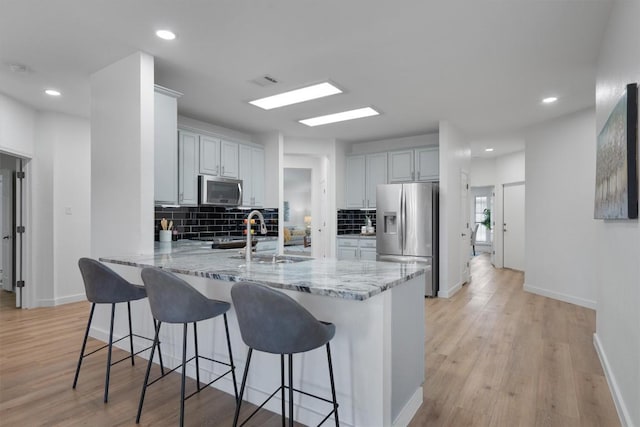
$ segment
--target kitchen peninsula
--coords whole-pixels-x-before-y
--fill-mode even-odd
[[[248,263],[234,250],[214,250],[203,242],[175,242],[164,246],[157,246],[154,254],[149,256],[105,257],[100,258],[128,280],[141,284],[140,269],[149,266],[159,267],[178,274],[209,298],[231,302],[230,290],[234,282],[247,280],[265,284],[283,291],[303,305],[316,317],[336,324],[336,334],[331,343],[341,424],[356,426],[381,426],[406,425],[422,403],[424,374],[424,270],[419,266],[380,262],[262,256]],[[294,387],[311,393],[330,396],[326,356],[321,350],[294,356]],[[253,359],[245,399],[259,405],[279,384],[279,357],[258,352]],[[203,322],[199,334],[199,353],[226,360],[227,352],[222,321]],[[304,396],[295,396],[295,420],[307,425],[316,425],[330,409],[326,404]],[[160,332],[165,365],[179,365],[182,328],[169,325]],[[229,313],[229,325],[237,373],[241,374],[246,358],[247,348],[241,339],[233,306]],[[134,310],[134,333],[153,336],[153,325],[147,301],[143,299]],[[95,316],[91,335],[104,341],[108,330],[108,314],[105,310]],[[219,371],[219,367],[201,363],[201,379],[204,384]],[[125,313],[116,313],[116,336],[126,335]],[[233,386],[229,376],[213,385],[233,395]],[[265,407],[275,412],[280,412],[280,403],[275,398]],[[186,374],[195,378],[195,370],[189,366]]]

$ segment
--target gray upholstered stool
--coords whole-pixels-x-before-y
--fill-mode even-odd
[[[155,339],[145,377],[140,399],[136,422],[139,423],[147,387],[180,367],[182,368],[180,415],[180,425],[184,425],[184,404],[186,400],[201,390],[199,370],[199,359],[201,358],[230,367],[230,369],[207,384],[206,387],[228,374],[232,374],[236,401],[238,397],[237,386],[226,313],[230,307],[229,303],[206,298],[199,292],[185,281],[171,273],[157,268],[143,268],[142,273],[142,278],[147,291],[153,317],[158,321],[155,334]],[[165,323],[183,324],[183,343],[182,364],[149,383],[149,378],[153,355],[156,346],[159,341],[160,326]],[[223,362],[199,355],[196,322],[217,317],[223,315],[229,356],[229,363]],[[185,398],[185,378],[186,364],[195,359],[196,369],[197,390]],[[187,342],[187,325],[193,322],[195,355],[187,360],[186,356]]]
[[[252,353],[254,349],[273,354],[281,354],[281,386],[241,424],[242,426],[279,391],[281,392],[282,408],[282,424],[285,425],[285,388],[289,393],[289,425],[293,426],[293,391],[331,403],[333,408],[319,424],[323,424],[333,413],[337,427],[339,424],[338,411],[332,366],[332,362],[329,342],[335,334],[335,325],[319,321],[301,305],[285,294],[269,287],[255,283],[241,282],[232,286],[231,295],[238,320],[242,338],[249,348],[248,354],[233,424],[237,427],[242,397],[246,383]],[[330,382],[332,394],[332,401],[293,388],[293,369],[292,354],[308,351],[326,345]],[[288,386],[285,386],[284,375],[284,355],[288,355]]]
[[[87,298],[92,304],[89,319],[87,325],[72,388],[76,387],[83,358],[107,347],[108,351],[104,397],[104,402],[107,403],[111,366],[130,358],[131,364],[135,365],[134,356],[151,348],[150,345],[134,354],[133,341],[133,336],[151,341],[149,338],[134,334],[132,330],[130,301],[142,299],[147,296],[144,287],[131,284],[108,267],[95,260],[88,258],[81,258],[78,263],[84,283]],[[109,337],[109,343],[85,355],[87,340],[96,304],[111,304],[111,317]],[[115,304],[127,302],[129,334],[113,342],[113,334],[115,311]],[[127,338],[130,342],[130,355],[115,362],[111,362],[113,343]],[[161,352],[159,348],[159,358],[162,370],[164,371]]]

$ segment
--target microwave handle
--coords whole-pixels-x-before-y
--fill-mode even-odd
[[[242,192],[243,192],[242,186],[239,182],[237,185],[238,186],[239,196],[239,201],[238,199],[239,204],[242,204],[243,200],[243,196]]]

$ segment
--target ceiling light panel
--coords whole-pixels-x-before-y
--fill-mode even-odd
[[[342,93],[343,91],[328,82],[322,83],[282,93],[248,102],[255,106],[268,110],[320,98],[336,94]]]
[[[548,104],[556,102],[559,99],[556,97],[547,97],[542,100],[543,103]]]
[[[50,96],[56,97],[61,95],[61,92],[57,91],[59,90],[52,89],[49,89],[45,90],[45,93]]]
[[[366,107],[357,109],[312,118],[301,120],[299,122],[311,127],[355,119],[379,115],[379,112],[370,107]]]

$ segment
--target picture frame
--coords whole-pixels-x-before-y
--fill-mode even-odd
[[[625,92],[614,107],[597,138],[596,173],[594,215],[594,219],[638,219],[638,88],[637,83],[631,83],[626,86]]]

